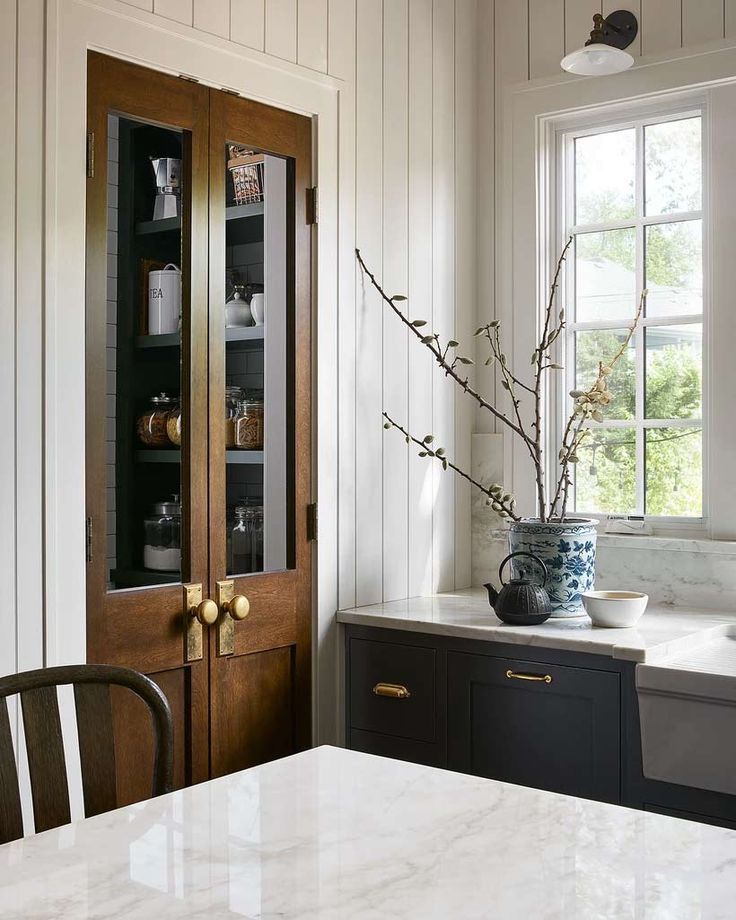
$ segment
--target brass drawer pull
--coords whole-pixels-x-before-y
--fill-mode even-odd
[[[380,682],[373,687],[373,693],[378,696],[388,697],[398,699],[406,699],[410,697],[410,691],[403,685]]]
[[[534,674],[518,673],[508,669],[505,676],[509,679],[516,679],[537,682],[543,682],[547,684],[551,684],[553,679],[551,675],[547,674],[543,675],[539,674]]]

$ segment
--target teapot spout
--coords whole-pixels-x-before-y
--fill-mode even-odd
[[[498,598],[498,593],[492,584],[488,583],[483,586],[486,588],[488,595],[489,603],[493,608]]]

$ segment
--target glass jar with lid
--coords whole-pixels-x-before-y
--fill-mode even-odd
[[[237,413],[239,403],[243,397],[243,391],[241,387],[237,386],[226,386],[225,391],[225,440],[226,448],[230,449],[235,447],[235,436],[234,419]]]
[[[153,448],[170,447],[171,443],[166,429],[170,411],[178,406],[178,400],[174,397],[162,392],[150,399],[149,408],[137,418],[136,430],[139,441],[147,447]]]
[[[146,569],[165,572],[177,572],[181,570],[181,506],[178,495],[174,494],[170,499],[155,503],[151,512],[144,518],[144,533],[143,564]]]
[[[245,504],[235,505],[233,521],[228,536],[228,573],[233,574],[246,574],[252,572],[252,547],[253,511],[251,507]]]
[[[263,450],[264,442],[264,407],[263,398],[248,397],[239,402],[237,412],[233,420],[234,434],[234,447],[243,450]]]

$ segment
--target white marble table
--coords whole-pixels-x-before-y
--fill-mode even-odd
[[[413,598],[340,611],[336,615],[339,622],[507,643],[511,644],[586,652],[639,662],[661,661],[688,649],[694,640],[701,642],[713,634],[724,624],[736,624],[736,610],[731,614],[687,607],[650,606],[635,627],[624,629],[594,628],[587,616],[565,619],[551,619],[538,626],[511,626],[500,621],[489,605],[484,589],[470,588],[454,592]]]
[[[354,920],[464,920],[468,918],[559,920],[606,918],[732,920],[736,887],[736,832],[332,748],[325,747],[0,847],[0,915],[4,918],[75,918],[216,918],[225,917]]]

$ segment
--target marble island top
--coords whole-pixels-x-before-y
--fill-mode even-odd
[[[693,641],[700,641],[722,632],[724,625],[736,625],[736,615],[694,608],[650,605],[641,620],[633,628],[613,629],[593,627],[588,616],[566,619],[551,619],[538,626],[521,627],[504,624],[495,615],[489,604],[484,589],[471,588],[427,597],[419,597],[339,611],[337,615],[338,622],[530,646],[569,650],[609,656],[615,658],[648,663],[661,661],[688,649]]]
[[[726,920],[733,917],[736,885],[736,832],[686,821],[328,747],[324,747],[0,847],[0,912],[3,918],[83,920],[94,918],[281,918],[285,920],[429,920],[613,918]]]

